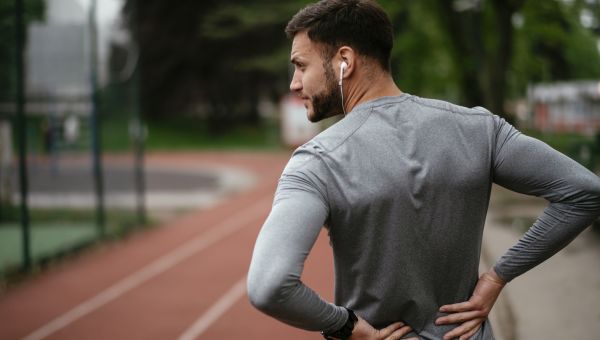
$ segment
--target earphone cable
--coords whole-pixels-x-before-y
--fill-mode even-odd
[[[344,99],[343,86],[341,83],[340,85],[341,99],[341,103],[344,116],[345,118],[346,114],[344,103]]]

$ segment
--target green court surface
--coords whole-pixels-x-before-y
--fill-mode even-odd
[[[94,224],[76,223],[38,223],[31,226],[31,255],[34,262],[39,260],[77,247],[94,240],[97,236],[97,230]],[[0,274],[11,269],[18,268],[22,262],[22,238],[21,229],[18,224],[3,224],[0,224]]]

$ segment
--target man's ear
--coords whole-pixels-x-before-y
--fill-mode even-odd
[[[343,72],[343,76],[341,73],[337,76],[341,79],[346,79],[350,77],[353,73],[355,69],[357,60],[356,54],[352,48],[347,46],[340,47],[336,56],[337,65],[340,72],[342,68],[342,63],[346,63]]]

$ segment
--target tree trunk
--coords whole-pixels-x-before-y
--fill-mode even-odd
[[[507,74],[509,70],[513,48],[513,29],[512,18],[515,13],[523,4],[524,0],[508,2],[505,0],[494,0],[491,2],[494,9],[494,16],[496,31],[498,38],[498,44],[489,56],[490,63],[487,71],[488,77],[486,93],[486,106],[494,113],[504,117],[509,123],[514,123],[514,117],[508,115],[504,107],[504,103],[506,99],[507,85]]]
[[[507,117],[504,107],[507,89],[507,75],[513,50],[513,31],[512,18],[514,13],[524,4],[525,0],[492,0],[494,32],[484,32],[484,7],[475,7],[459,12],[454,9],[452,1],[441,1],[436,3],[438,16],[447,30],[449,39],[452,41],[454,62],[460,78],[459,83],[462,100],[461,104],[467,106],[482,106],[512,122],[512,117]],[[486,46],[484,34],[493,34],[497,36],[497,46]],[[483,2],[476,6],[484,6]]]
[[[483,71],[485,63],[485,53],[482,34],[482,14],[480,9],[472,9],[461,12],[458,12],[454,9],[452,1],[436,1],[431,3],[436,7],[437,16],[441,21],[447,33],[447,37],[452,41],[452,54],[454,66],[458,72],[461,101],[460,104],[471,107],[484,105],[484,87],[483,87],[485,76]]]

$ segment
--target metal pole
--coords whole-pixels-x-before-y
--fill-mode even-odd
[[[138,223],[140,226],[146,224],[147,220],[145,196],[146,191],[144,159],[146,132],[141,113],[140,106],[140,64],[141,50],[139,42],[140,36],[139,32],[140,22],[140,18],[138,10],[138,1],[134,0],[133,5],[134,31],[133,43],[137,52],[138,60],[136,70],[133,75],[133,83],[132,83],[134,119],[136,126],[136,133],[134,137],[135,168],[136,188],[136,200]]]
[[[134,146],[135,172],[136,194],[136,200],[138,223],[141,226],[146,224],[146,216],[145,193],[146,190],[144,174],[144,146],[146,134],[146,130],[141,117],[139,101],[139,69],[134,73],[133,84],[133,108],[135,125]]]
[[[104,194],[103,172],[102,170],[101,149],[101,139],[100,135],[101,127],[98,111],[97,67],[97,38],[96,15],[96,0],[91,0],[89,15],[90,37],[90,78],[91,100],[91,118],[92,140],[93,162],[93,173],[96,198],[96,223],[100,237],[106,236],[105,217]]]
[[[30,236],[30,225],[28,203],[28,185],[26,153],[27,148],[26,139],[26,122],[24,108],[25,104],[24,87],[24,67],[23,56],[24,34],[24,11],[23,0],[15,0],[15,14],[16,52],[16,121],[18,138],[19,160],[19,171],[21,200],[20,205],[20,216],[22,231],[22,253],[23,259],[22,268],[27,271],[31,266]]]

